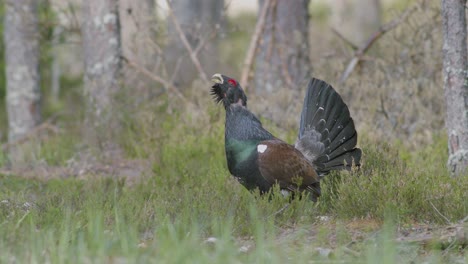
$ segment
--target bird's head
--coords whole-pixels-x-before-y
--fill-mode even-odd
[[[211,93],[214,99],[217,103],[222,102],[225,108],[227,108],[231,105],[236,104],[246,107],[247,103],[247,98],[243,90],[240,85],[236,80],[221,74],[217,73],[212,76],[211,80],[215,83],[214,84],[211,89]]]

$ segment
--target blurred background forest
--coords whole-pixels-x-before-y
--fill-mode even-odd
[[[127,154],[134,152],[132,144],[143,144],[139,133],[148,133],[157,140],[162,140],[167,132],[162,124],[172,116],[183,116],[175,122],[191,122],[203,129],[214,125],[210,120],[220,118],[210,107],[207,77],[217,72],[240,79],[243,68],[248,70],[248,84],[246,88],[251,102],[250,107],[255,113],[286,131],[296,129],[306,80],[311,76],[326,80],[336,87],[350,107],[359,132],[376,140],[402,144],[411,149],[434,143],[434,138],[443,136],[444,99],[442,95],[442,39],[440,7],[438,1],[359,0],[351,1],[301,1],[295,8],[309,7],[305,13],[296,16],[290,14],[298,11],[277,5],[276,12],[280,12],[278,21],[267,21],[254,56],[252,68],[245,65],[249,44],[254,33],[257,17],[261,15],[257,4],[250,1],[175,1],[170,12],[166,1],[120,1],[118,9],[121,53],[120,72],[116,76],[118,84],[112,87],[113,99],[112,119],[118,119],[118,128],[102,129],[97,132],[97,139],[90,139],[84,128],[86,111],[93,107],[86,103],[86,97],[94,88],[86,88],[85,56],[96,56],[85,50],[94,48],[83,41],[94,41],[82,36],[82,27],[89,18],[79,1],[44,0],[37,3],[38,21],[35,33],[38,43],[39,59],[38,64],[39,110],[41,117],[27,133],[27,139],[8,143],[8,123],[6,111],[0,113],[0,139],[3,143],[3,166],[8,164],[7,149],[22,147],[26,151],[16,157],[18,164],[52,163],[64,165],[89,147],[112,142],[127,149]],[[291,42],[294,49],[289,56],[288,72],[283,79],[284,67],[268,68],[263,65],[276,65],[281,49],[272,52],[267,39],[269,24],[276,23],[291,27],[300,26],[303,32],[291,30],[284,38]],[[6,110],[5,52],[1,47],[0,93],[2,108]],[[381,27],[393,23],[394,27],[373,43],[365,53],[357,55],[359,50]],[[359,57],[359,64],[343,79],[349,63]],[[180,36],[183,30],[189,45],[189,50]],[[192,53],[200,64],[195,68]],[[100,93],[96,98],[103,98],[110,95]],[[173,21],[179,25],[181,31],[177,30]],[[97,104],[104,104],[97,99]]]

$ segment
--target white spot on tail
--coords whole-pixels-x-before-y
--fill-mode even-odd
[[[257,151],[260,153],[264,153],[266,151],[267,147],[267,145],[261,144],[260,143],[257,147]]]

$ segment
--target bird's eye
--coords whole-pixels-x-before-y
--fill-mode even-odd
[[[233,86],[236,86],[237,84],[237,82],[233,79],[229,79],[228,82],[230,84]]]

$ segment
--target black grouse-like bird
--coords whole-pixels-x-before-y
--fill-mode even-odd
[[[309,82],[302,111],[298,138],[293,146],[275,137],[263,127],[258,118],[247,109],[247,97],[237,81],[229,77],[216,73],[212,78],[213,84],[211,92],[217,103],[222,102],[226,110],[225,133],[225,148],[228,167],[231,174],[249,190],[259,189],[262,194],[267,192],[277,183],[281,190],[294,193],[306,191],[314,202],[320,195],[320,179],[331,170],[350,169],[353,164],[360,166],[361,150],[356,148],[357,140],[357,134],[347,106],[339,95],[330,85],[325,82],[314,78]]]

